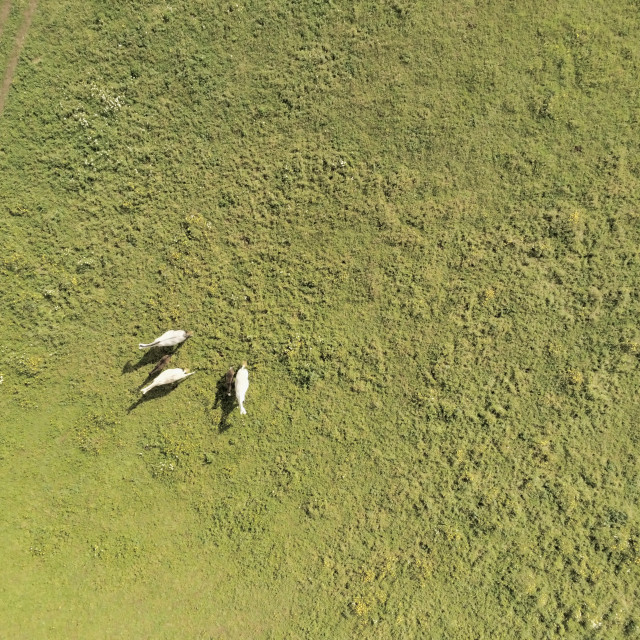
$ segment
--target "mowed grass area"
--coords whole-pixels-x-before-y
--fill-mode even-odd
[[[245,638],[640,638],[640,437],[638,433],[640,180],[640,6],[633,1],[477,2],[343,1],[252,2],[61,0],[38,4],[0,121],[0,417],[0,545],[4,575],[0,587],[0,638]],[[156,361],[136,346],[178,327],[195,332],[171,361],[198,372],[173,391],[138,402],[140,386]],[[251,371],[245,418],[219,392],[222,375],[245,358]],[[0,40],[0,71],[4,73],[28,2],[14,1]]]

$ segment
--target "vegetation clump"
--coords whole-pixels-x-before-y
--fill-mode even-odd
[[[0,608],[3,635],[10,638],[372,638],[637,638],[640,571],[637,403],[640,301],[640,136],[637,121],[640,15],[629,0],[423,3],[406,0],[269,1],[135,0],[38,3],[19,0],[0,7],[0,238],[0,380],[3,589]],[[198,371],[187,383],[141,396],[160,354],[137,349],[153,337],[182,327],[194,332],[172,355],[171,366]],[[246,360],[252,374],[246,417],[227,393],[225,372]]]

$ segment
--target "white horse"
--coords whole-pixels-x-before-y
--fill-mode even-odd
[[[241,414],[247,414],[243,404],[245,399],[245,395],[249,386],[248,371],[246,367],[247,362],[243,360],[242,367],[237,372],[235,376],[235,388],[236,396],[240,409]]]
[[[152,347],[170,347],[181,343],[188,339],[192,334],[192,332],[181,330],[172,330],[168,331],[151,343],[145,344],[139,343],[139,349],[142,349]]]
[[[147,393],[150,390],[158,386],[176,383],[191,375],[196,372],[189,372],[188,369],[175,368],[166,370],[156,377],[154,381],[148,386],[141,390],[143,395]]]

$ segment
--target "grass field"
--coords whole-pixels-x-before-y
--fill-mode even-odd
[[[420,639],[640,638],[640,450],[638,389],[640,348],[640,5],[637,0],[461,0],[137,1],[0,0],[0,77],[4,77],[0,131],[0,495],[0,639]],[[194,331],[171,362],[197,372],[175,389],[141,398],[139,389],[160,354],[137,349],[170,328]],[[244,417],[222,392],[221,378],[246,358],[251,373]]]

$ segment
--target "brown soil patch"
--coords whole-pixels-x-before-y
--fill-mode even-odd
[[[19,56],[23,46],[37,6],[38,0],[31,0],[24,14],[23,19],[16,37],[12,53],[9,59],[0,91],[0,117],[2,114],[7,95],[9,91],[18,62]],[[8,17],[10,6],[10,0],[5,0],[0,11],[0,34],[6,20],[5,11]]]
[[[10,12],[11,4],[11,0],[5,0],[0,7],[0,41],[2,37],[2,33]]]

